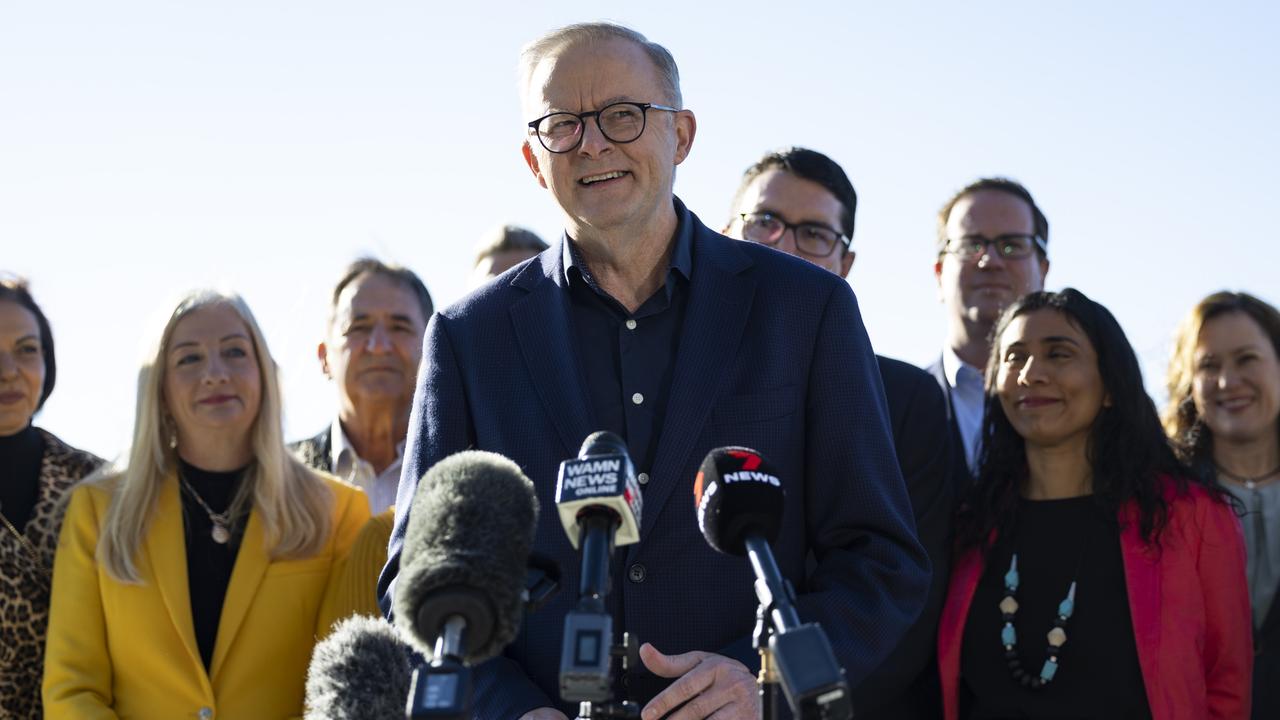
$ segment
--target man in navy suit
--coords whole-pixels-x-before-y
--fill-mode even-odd
[[[760,664],[751,643],[756,605],[749,563],[711,550],[697,528],[692,488],[698,466],[709,449],[729,445],[752,446],[772,462],[788,493],[774,550],[781,572],[795,584],[801,620],[821,623],[853,685],[878,666],[916,617],[928,591],[929,563],[914,534],[909,500],[895,459],[881,382],[852,291],[840,278],[770,249],[731,240],[709,230],[673,194],[675,167],[686,159],[695,137],[696,117],[682,105],[675,62],[666,50],[627,28],[603,23],[565,27],[536,40],[522,51],[523,108],[530,123],[522,153],[532,173],[560,207],[567,231],[549,251],[512,269],[433,317],[428,329],[387,568],[379,585],[384,598],[396,570],[416,480],[437,460],[468,447],[491,450],[513,458],[536,484],[541,507],[534,548],[560,562],[563,588],[577,588],[579,560],[553,510],[556,470],[593,430],[610,430],[625,438],[644,494],[639,543],[619,548],[608,606],[617,628],[643,640],[640,666],[619,675],[614,696],[643,703],[643,718],[755,718],[761,713],[753,675]],[[529,619],[505,654],[476,668],[476,718],[562,720],[573,709],[556,700],[564,613],[575,604],[574,592],[564,592]]]
[[[947,337],[940,358],[927,368],[946,395],[953,436],[967,469],[975,472],[980,454],[984,399],[983,376],[990,352],[990,334],[1002,310],[1022,295],[1043,289],[1049,266],[1047,255],[1048,221],[1025,186],[1004,178],[981,178],[956,192],[938,213],[937,255],[934,270],[947,319]]]
[[[950,432],[943,394],[928,373],[904,362],[876,355],[889,410],[897,458],[907,486],[919,538],[931,561],[933,571],[927,603],[919,618],[889,658],[855,690],[855,705],[862,720],[881,718],[900,720],[939,717],[942,711],[936,669],[933,662],[937,623],[947,588],[955,484]],[[829,157],[813,150],[797,147],[768,153],[745,171],[724,234],[776,248],[846,278],[856,255],[851,246],[857,206],[857,193],[843,169]]]

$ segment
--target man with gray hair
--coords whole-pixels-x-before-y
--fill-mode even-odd
[[[618,549],[607,607],[617,630],[641,639],[640,664],[619,675],[612,696],[644,704],[643,719],[753,718],[761,711],[754,677],[760,662],[751,642],[757,604],[749,562],[714,552],[699,535],[692,490],[699,465],[710,449],[749,445],[770,461],[788,496],[773,549],[781,572],[797,589],[800,619],[821,623],[853,685],[883,660],[918,613],[928,586],[928,561],[914,534],[911,510],[894,453],[880,378],[852,290],[840,277],[764,247],[731,240],[705,227],[673,193],[675,168],[689,156],[697,120],[682,104],[675,61],[665,49],[627,28],[598,22],[556,30],[524,48],[520,88],[527,125],[523,156],[536,181],[553,196],[567,229],[561,239],[539,257],[435,315],[426,333],[424,369],[417,388],[389,561],[379,584],[385,608],[398,565],[412,496],[423,471],[449,454],[471,447],[498,452],[516,461],[534,482],[541,505],[534,548],[560,564],[564,588],[578,587],[580,562],[553,510],[557,470],[593,431],[608,430],[625,439],[643,497],[638,543]],[[475,668],[475,717],[487,719],[562,720],[577,708],[557,700],[564,615],[575,605],[575,593],[564,592],[528,620],[506,654]]]

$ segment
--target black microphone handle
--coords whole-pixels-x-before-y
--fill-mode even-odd
[[[780,572],[768,541],[758,535],[749,534],[744,541],[749,559],[757,579],[755,589],[759,603],[770,609],[770,618],[775,632],[784,633],[799,627],[801,623],[797,613],[792,603],[788,587]]]
[[[582,575],[580,581],[579,599],[594,598],[603,599],[611,587],[610,565],[615,545],[615,537],[619,524],[618,519],[612,511],[605,508],[588,508],[579,515],[580,533],[580,547],[582,551]]]

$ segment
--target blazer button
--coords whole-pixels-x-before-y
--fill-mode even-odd
[[[200,720],[210,720],[213,718],[214,714],[212,709],[208,707],[203,707],[199,709],[197,714]]]
[[[639,563],[635,563],[628,569],[628,578],[634,583],[643,583],[646,577],[647,571],[644,565]]]

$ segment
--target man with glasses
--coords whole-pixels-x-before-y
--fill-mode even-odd
[[[505,655],[476,668],[476,718],[562,719],[578,709],[557,698],[564,614],[575,604],[580,562],[552,508],[557,469],[592,431],[609,430],[626,439],[643,497],[639,543],[618,548],[608,605],[617,630],[641,639],[641,665],[619,673],[613,695],[645,705],[643,718],[700,718],[759,717],[760,709],[754,678],[760,660],[751,643],[757,605],[749,563],[711,550],[698,531],[692,488],[701,460],[713,448],[739,444],[759,450],[773,465],[788,494],[775,550],[781,572],[796,586],[801,619],[821,622],[853,684],[878,665],[917,615],[928,587],[928,560],[914,537],[909,502],[894,455],[879,377],[852,291],[838,278],[769,250],[733,241],[706,228],[673,194],[675,167],[687,158],[696,132],[695,116],[683,106],[675,62],[666,50],[625,27],[595,22],[555,30],[522,51],[522,101],[527,125],[523,156],[533,176],[558,205],[567,231],[548,251],[433,317],[427,338],[389,562],[379,587],[384,596],[397,567],[410,498],[423,471],[448,454],[470,447],[502,453],[520,464],[537,487],[542,505],[534,548],[559,562],[566,590],[526,622]],[[847,380],[834,387],[824,380],[839,374]]]
[[[918,536],[931,561],[933,572],[926,606],[891,656],[854,691],[858,718],[936,718],[942,713],[936,670],[932,664],[937,623],[947,588],[955,481],[952,476],[952,451],[944,397],[928,373],[898,360],[876,356],[889,410],[897,458],[911,499]],[[857,203],[857,193],[842,168],[824,154],[802,147],[768,153],[746,170],[736,194],[725,234],[760,244],[767,245],[846,277],[855,259],[851,246]],[[832,377],[830,383],[842,382],[843,377]]]
[[[937,259],[934,267],[940,298],[947,316],[947,338],[940,358],[928,368],[946,394],[953,433],[963,451],[965,463],[971,472],[976,471],[980,454],[984,396],[983,377],[990,352],[990,334],[1002,310],[1020,296],[1043,288],[1050,263],[1047,257],[1048,221],[1026,188],[1016,182],[1002,178],[983,178],[965,187],[951,197],[938,213]]]

